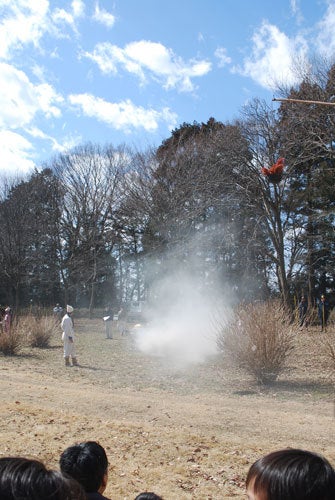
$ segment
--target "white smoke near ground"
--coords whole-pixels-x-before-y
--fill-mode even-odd
[[[146,310],[148,322],[134,330],[137,347],[144,353],[155,356],[159,356],[164,364],[177,369],[185,368],[192,364],[202,363],[218,353],[217,342],[218,326],[230,313],[230,307],[223,290],[213,285],[209,286],[204,286],[195,269],[183,270],[178,269],[157,281],[154,288],[151,292],[153,298],[150,309]]]

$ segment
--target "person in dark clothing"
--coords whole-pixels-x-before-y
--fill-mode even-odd
[[[300,327],[303,327],[303,325],[307,326],[306,317],[308,306],[308,304],[305,296],[302,296],[298,305],[299,315]]]
[[[248,500],[333,500],[335,497],[335,470],[326,458],[318,454],[305,450],[288,448],[287,449],[275,451],[258,459],[250,468],[247,475],[246,482],[247,496]]]
[[[47,469],[45,465],[38,460],[21,457],[0,457],[0,498],[3,500],[85,500],[85,493],[81,485],[71,477],[65,477],[61,472]]]
[[[318,314],[321,331],[326,330],[330,310],[328,301],[326,299],[325,295],[321,295],[321,298],[318,304]]]
[[[164,499],[160,496],[152,492],[144,492],[136,496],[135,500],[162,500]]]
[[[82,485],[86,493],[88,500],[110,500],[102,494],[106,488],[108,477],[108,461],[105,450],[101,445],[94,441],[89,441],[68,447],[61,455],[60,460],[60,468],[62,473],[73,478]]]

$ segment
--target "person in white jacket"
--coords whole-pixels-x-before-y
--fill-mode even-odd
[[[71,316],[74,310],[72,306],[67,305],[66,309],[66,313],[63,317],[61,323],[61,327],[63,331],[62,338],[64,346],[64,354],[65,366],[70,366],[70,358],[71,356],[72,366],[78,366],[75,349],[74,338],[74,334],[73,321]]]

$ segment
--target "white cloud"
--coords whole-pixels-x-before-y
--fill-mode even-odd
[[[335,5],[333,1],[328,3],[328,8],[322,20],[317,25],[318,30],[318,34],[316,39],[316,43],[318,51],[322,54],[327,57],[334,58],[335,48]]]
[[[48,29],[47,15],[49,4],[48,0],[18,0],[6,2],[2,0],[0,3],[0,18],[2,18],[0,25],[0,58],[9,59],[13,50],[19,49],[28,44],[32,44],[37,47],[40,39]]]
[[[48,32],[58,37],[65,37],[64,25],[68,25],[77,35],[76,19],[83,16],[85,5],[83,0],[73,0],[69,11],[59,8],[55,8],[51,13],[50,8],[50,2],[46,0],[0,0],[0,58],[8,60],[12,57],[15,51],[23,49],[27,45],[31,44],[38,49],[42,37]],[[61,24],[61,30],[58,28]]]
[[[163,121],[168,123],[169,127],[175,126],[177,118],[175,114],[171,112],[168,108],[164,108],[161,112],[151,109],[146,110],[142,107],[136,106],[128,99],[118,103],[114,103],[108,102],[102,99],[89,94],[69,95],[69,102],[73,105],[79,107],[84,114],[90,117],[93,117],[118,129],[122,129],[125,131],[129,131],[134,128],[142,128],[150,132],[155,131],[158,127],[159,121]]]
[[[92,54],[87,52],[83,55],[94,61],[104,73],[116,73],[119,66],[130,73],[135,74],[144,84],[150,76],[154,81],[162,83],[165,89],[177,88],[180,91],[190,92],[194,90],[194,86],[192,82],[192,78],[206,75],[211,69],[211,63],[206,60],[192,60],[185,62],[162,44],[143,40],[127,44],[123,49],[109,43],[105,43],[97,44]]]
[[[262,86],[271,89],[278,81],[290,85],[297,83],[297,77],[294,71],[294,63],[297,58],[304,59],[307,52],[307,45],[304,39],[298,36],[294,39],[290,39],[275,26],[264,21],[259,30],[254,33],[252,40],[253,44],[250,56],[244,59],[242,67],[234,67],[232,71],[249,77]]]
[[[96,45],[96,46],[92,53],[86,52],[82,55],[94,61],[98,65],[103,74],[113,73],[117,73],[117,67],[118,63],[126,64],[126,59],[123,54],[123,50],[118,47],[107,42]]]
[[[35,166],[35,164],[31,158],[31,154],[33,147],[31,143],[21,135],[11,131],[0,131],[1,166],[1,171],[10,174],[21,172],[30,172]]]
[[[74,17],[80,17],[84,15],[85,7],[85,5],[83,1],[81,0],[73,0],[71,4],[72,10]]]
[[[76,24],[76,19],[82,16],[84,12],[84,5],[82,1],[78,0],[74,0],[71,5],[72,8],[71,11],[66,11],[65,9],[57,8],[53,11],[52,15],[52,19],[55,25],[69,25],[75,34],[78,35],[78,32]],[[59,32],[60,36],[64,36],[64,34]]]
[[[295,14],[298,12],[298,0],[290,0],[290,5],[292,13]]]
[[[0,127],[14,129],[28,125],[39,111],[43,112],[46,117],[59,117],[61,112],[58,104],[62,102],[62,97],[57,94],[49,84],[42,84],[34,86],[30,81],[25,73],[6,63],[0,63],[0,86],[1,90],[0,97]]]
[[[31,137],[51,142],[53,151],[62,152],[71,149],[75,146],[79,144],[82,140],[81,136],[75,136],[71,135],[64,138],[61,143],[53,137],[47,134],[38,128],[33,126],[25,129],[26,133],[30,135]]]
[[[95,7],[95,11],[93,17],[94,20],[110,28],[114,25],[115,21],[115,16],[105,10],[100,8],[98,2]]]
[[[205,40],[205,39],[202,33],[200,31],[198,34],[198,41],[200,42],[204,42]]]
[[[218,65],[219,67],[223,67],[232,62],[232,59],[227,55],[227,51],[226,48],[222,47],[218,47],[215,52],[215,56],[218,58]]]
[[[37,110],[42,111],[47,118],[54,117],[61,117],[61,111],[58,105],[63,102],[62,96],[56,92],[50,84],[44,83],[34,87],[36,95],[38,107]]]

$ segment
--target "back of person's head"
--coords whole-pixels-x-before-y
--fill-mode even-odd
[[[98,492],[103,482],[108,469],[108,460],[104,448],[96,442],[92,441],[89,441],[68,447],[61,455],[60,460],[60,467],[61,471],[77,480],[84,488],[87,493]]]
[[[85,500],[85,493],[80,485],[74,479],[65,477],[58,471],[48,470],[43,463],[37,460],[20,457],[2,457],[0,460],[0,496],[1,500]]]
[[[143,492],[136,496],[135,500],[163,500],[162,497],[152,492]]]
[[[255,500],[335,500],[335,470],[325,458],[318,454],[303,450],[297,449],[285,449],[273,452],[257,460],[250,468],[247,476],[246,483],[249,498]]]

